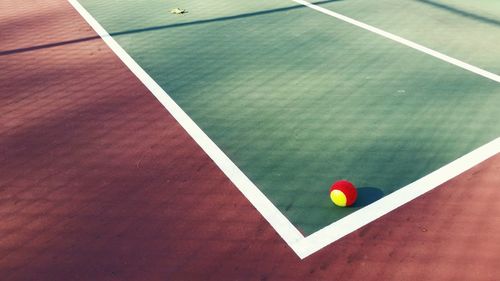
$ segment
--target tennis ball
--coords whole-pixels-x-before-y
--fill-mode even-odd
[[[330,197],[334,204],[341,207],[351,206],[356,201],[357,197],[357,191],[355,186],[350,182],[346,180],[341,180],[336,182],[331,186],[330,191]]]

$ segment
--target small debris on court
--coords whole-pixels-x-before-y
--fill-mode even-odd
[[[178,8],[175,8],[171,10],[170,13],[175,14],[181,15],[182,14],[187,14],[188,12],[187,10]]]

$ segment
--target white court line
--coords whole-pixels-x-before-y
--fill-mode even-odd
[[[80,14],[110,48],[139,79],[151,92],[207,154],[263,216],[286,242],[293,249],[296,242],[305,238],[291,223],[249,179],[225,154],[194,122],[175,102],[135,61],[89,13],[77,0],[67,0]]]
[[[427,54],[454,65],[492,80],[500,83],[500,76],[472,65],[451,57],[429,48],[406,39],[375,27],[327,9],[303,0],[291,0],[322,13],[367,30],[374,33],[394,41],[414,49]]]
[[[357,211],[331,224],[301,240],[297,246],[299,250],[298,256],[305,257],[319,250],[324,247],[363,226],[433,189],[451,179],[459,175],[478,164],[500,152],[500,137],[490,142],[431,173],[408,185]]]
[[[156,82],[142,69],[108,33],[86,10],[77,0],[67,0],[80,14],[110,48],[151,92],[226,175],[271,225],[296,254],[302,259],[314,253],[322,248],[387,213],[412,200],[492,156],[500,152],[500,137],[493,141],[475,150],[413,183],[408,185],[370,205],[359,210],[329,225],[305,238],[272,203],[225,154],[194,122]]]

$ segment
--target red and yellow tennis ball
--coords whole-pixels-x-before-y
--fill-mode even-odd
[[[334,204],[340,207],[345,207],[350,206],[354,204],[357,198],[357,191],[355,186],[350,182],[346,180],[341,180],[336,182],[331,186],[330,191],[330,197]]]

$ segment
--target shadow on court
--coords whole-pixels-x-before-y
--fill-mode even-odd
[[[164,25],[150,27],[110,33],[111,36],[118,36],[138,33],[161,30],[189,26],[225,21],[232,20],[277,13],[306,8],[304,5],[295,5],[292,6],[268,10],[223,17],[210,19]],[[49,48],[90,41],[93,40],[100,39],[100,36],[91,36],[71,40],[58,42],[15,49],[0,51],[0,56],[15,54]],[[327,0],[323,1],[313,2],[313,4],[318,5],[334,2],[338,2],[343,0]]]
[[[384,192],[380,189],[375,187],[361,187],[357,189],[358,193],[358,197],[353,207],[363,207],[368,205],[380,199],[384,196]]]
[[[497,26],[497,27],[500,26],[500,21],[498,20],[479,15],[469,12],[453,7],[444,4],[429,0],[417,0],[415,1],[419,2],[433,6],[464,17],[478,21],[484,23]]]

